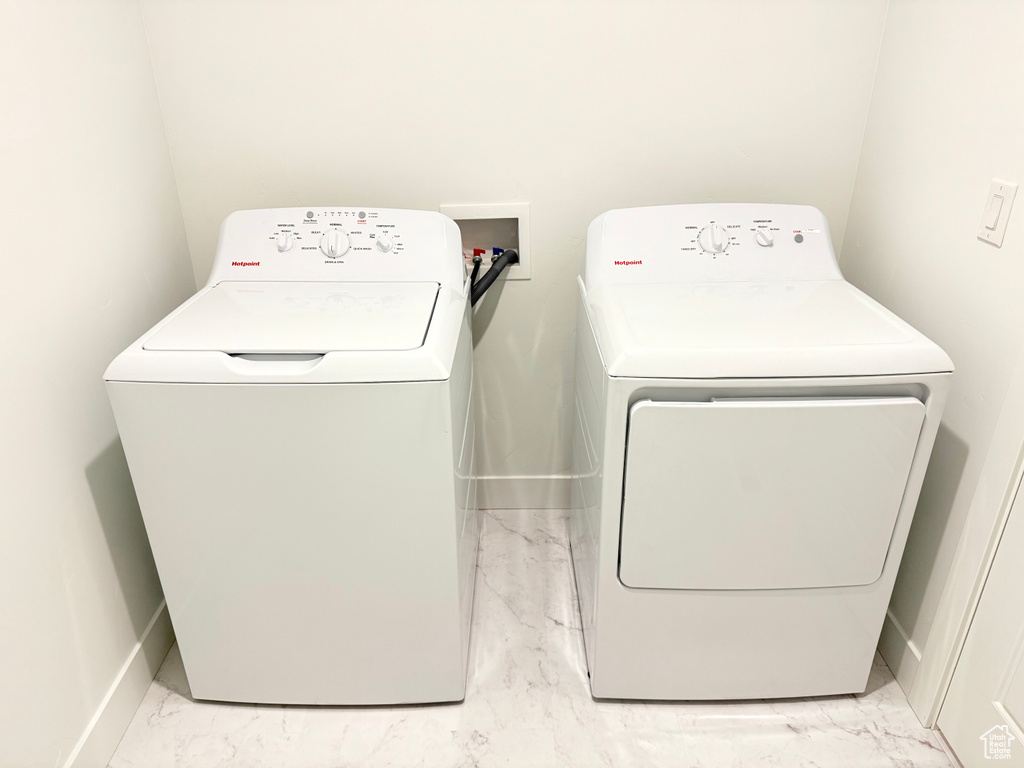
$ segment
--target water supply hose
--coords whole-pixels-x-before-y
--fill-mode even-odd
[[[474,306],[498,277],[503,270],[511,264],[519,263],[519,255],[514,249],[506,249],[493,261],[488,271],[477,282],[475,278],[480,267],[474,258],[474,268],[471,283],[471,305]]]

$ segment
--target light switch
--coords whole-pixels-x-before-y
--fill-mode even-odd
[[[978,232],[978,238],[997,246],[1001,247],[1014,198],[1019,185],[994,179],[991,183],[983,215],[982,224]]]
[[[994,195],[990,198],[988,210],[985,215],[984,227],[989,230],[995,230],[1004,199],[1001,195]]]

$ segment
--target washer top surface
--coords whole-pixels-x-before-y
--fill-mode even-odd
[[[904,374],[952,371],[952,363],[942,350],[917,331],[844,280],[789,282],[602,286],[587,294],[586,301],[609,376],[650,378],[766,378]]]
[[[410,350],[422,346],[437,299],[439,285],[433,282],[389,283],[299,282],[223,282],[210,289],[143,343],[146,350],[181,351],[215,351],[233,354],[322,354],[333,351]]]
[[[223,221],[212,271],[206,285],[117,356],[103,375],[108,382],[207,384],[329,384],[446,381],[457,364],[457,350],[469,336],[468,318],[469,294],[458,226],[437,212],[360,207],[310,207],[235,211]]]

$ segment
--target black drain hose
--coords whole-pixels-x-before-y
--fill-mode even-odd
[[[473,267],[470,279],[471,288],[476,284],[482,261],[482,257],[476,254],[473,258]]]
[[[471,282],[471,305],[474,306],[508,265],[519,263],[519,255],[514,249],[508,249],[503,251],[491,265],[488,271],[477,281]],[[472,278],[476,276],[480,264],[475,264]]]

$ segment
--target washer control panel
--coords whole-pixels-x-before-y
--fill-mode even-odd
[[[267,234],[268,241],[272,241],[279,253],[286,253],[296,249],[300,252],[304,251],[316,256],[316,251],[328,259],[338,259],[347,255],[352,256],[362,252],[388,253],[398,255],[404,252],[401,216],[381,216],[381,210],[349,209],[308,209],[300,216],[286,216],[287,221],[277,222]],[[293,214],[301,209],[287,209]]]
[[[764,204],[691,204],[615,210],[596,218],[588,232],[586,264],[584,278],[588,287],[597,283],[716,282],[841,279],[825,217],[818,209],[809,206]]]
[[[279,208],[235,212],[227,217],[222,225],[214,266],[208,284],[229,280],[318,281],[435,281],[461,287],[463,278],[460,233],[453,221],[436,212],[367,208]]]

